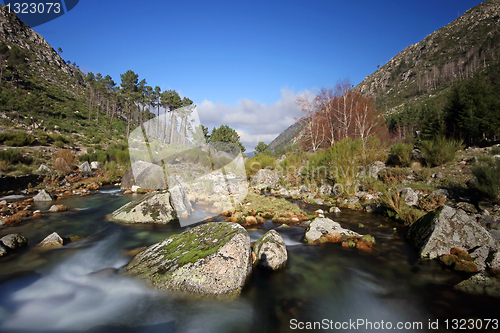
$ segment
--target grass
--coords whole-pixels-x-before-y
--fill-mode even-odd
[[[423,156],[425,160],[427,165],[433,167],[440,166],[446,163],[453,161],[457,152],[463,148],[463,141],[457,141],[452,139],[448,139],[444,137],[439,137],[434,140],[425,140],[421,142],[420,147]]]

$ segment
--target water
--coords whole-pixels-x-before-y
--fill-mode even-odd
[[[30,248],[0,259],[0,331],[5,332],[289,332],[309,323],[320,329],[340,328],[354,322],[362,324],[352,331],[371,332],[383,321],[385,325],[407,324],[409,329],[398,330],[391,326],[391,331],[419,332],[436,331],[428,329],[429,321],[439,320],[441,324],[439,331],[444,331],[444,320],[455,318],[499,318],[498,299],[466,295],[453,289],[453,285],[465,277],[444,269],[436,261],[419,261],[413,250],[403,241],[401,229],[391,221],[377,215],[346,210],[331,217],[345,227],[364,234],[369,233],[377,239],[376,249],[372,254],[342,247],[338,244],[307,245],[300,242],[305,230],[299,227],[278,228],[287,245],[289,260],[286,269],[276,272],[256,270],[238,299],[210,299],[150,289],[140,281],[113,273],[132,258],[126,251],[150,245],[187,228],[181,228],[179,224],[159,225],[124,225],[106,221],[105,216],[131,199],[123,195],[115,188],[108,188],[95,195],[70,198],[59,202],[71,208],[68,212],[49,214],[38,220],[27,220],[17,225],[2,227],[0,235],[18,232],[28,236]],[[64,237],[79,235],[84,239],[57,249],[40,249],[33,246],[54,230]],[[252,241],[257,240],[265,231],[277,226],[267,221],[262,229],[249,231]],[[311,211],[320,207],[305,207]]]

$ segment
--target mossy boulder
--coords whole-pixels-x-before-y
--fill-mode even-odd
[[[500,297],[500,282],[494,278],[489,276],[486,272],[483,271],[474,275],[469,278],[457,284],[454,288],[462,291],[468,293],[478,295],[485,295],[497,297]]]
[[[171,197],[170,193],[166,190],[162,191],[157,191],[148,193],[139,199],[128,203],[118,209],[111,214],[110,218],[114,221],[129,223],[156,223],[165,224],[177,218],[177,214],[170,201]]]
[[[273,270],[279,269],[285,265],[288,259],[287,255],[286,244],[281,236],[278,232],[274,230],[270,230],[255,242],[253,248],[256,256],[257,264],[265,268]]]
[[[177,235],[172,236],[159,243],[149,247],[135,256],[125,268],[126,274],[144,279],[151,285],[159,289],[183,291],[209,295],[232,294],[240,292],[250,273],[252,260],[250,242],[250,237],[244,228],[238,224],[222,222],[211,222],[196,227]]]
[[[405,235],[410,244],[416,248],[420,257],[432,259],[445,254],[449,254],[451,249],[455,247],[463,249],[467,251],[477,247],[485,246],[491,249],[497,249],[498,245],[496,241],[482,226],[478,224],[475,218],[467,214],[463,211],[445,205],[427,214],[416,221],[411,225]]]

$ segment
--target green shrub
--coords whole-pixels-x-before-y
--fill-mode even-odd
[[[0,134],[0,142],[2,142],[7,146],[17,146],[17,147],[30,145],[34,143],[36,140],[34,136],[30,134],[24,132],[18,131],[13,131],[15,132],[1,133]]]
[[[121,150],[123,151],[118,151],[116,155],[116,161],[119,165],[123,165],[125,166],[130,165],[130,158],[128,150]]]
[[[500,147],[496,146],[492,147],[492,148],[490,152],[493,155],[500,155]]]
[[[63,148],[65,144],[63,144],[65,143],[61,141],[57,141],[54,143],[57,148]]]
[[[100,144],[96,144],[94,147],[96,151],[98,150],[102,150],[102,145]]]
[[[499,199],[500,189],[500,160],[496,159],[498,160],[488,163],[483,163],[473,166],[472,171],[473,175],[477,178],[471,182],[471,187],[494,199]]]
[[[383,182],[387,184],[387,183],[400,182],[408,176],[412,174],[412,170],[405,168],[393,167],[395,168],[388,168],[385,170],[379,172],[379,177]]]
[[[267,154],[256,154],[245,162],[245,169],[247,174],[247,178],[253,175],[261,169],[269,168],[273,168],[277,165],[273,157]]]
[[[45,145],[50,143],[54,141],[53,140],[51,136],[43,131],[36,131],[37,140],[40,144]]]
[[[87,153],[87,154],[91,154],[94,153],[94,149],[91,147],[90,147],[86,149]]]
[[[5,161],[6,163],[12,165],[22,161],[22,153],[18,150],[20,149],[8,149],[6,150],[0,150],[0,159],[1,161]]]
[[[414,172],[418,181],[427,181],[430,177],[432,173],[430,169],[424,167]]]
[[[388,162],[394,165],[405,167],[407,167],[410,165],[412,157],[413,146],[412,144],[396,143],[391,149]]]
[[[444,137],[439,137],[433,140],[425,140],[421,142],[420,147],[423,156],[425,160],[427,165],[433,167],[442,165],[453,160],[457,151],[463,149],[463,141],[457,141],[452,139],[448,139]]]

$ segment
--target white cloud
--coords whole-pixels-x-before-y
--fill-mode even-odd
[[[245,98],[240,99],[236,107],[218,102],[214,103],[205,99],[197,108],[201,123],[209,128],[210,130],[223,124],[226,124],[237,131],[240,136],[241,140],[247,151],[253,151],[259,141],[264,141],[267,145],[278,135],[294,123],[302,116],[300,107],[295,104],[298,95],[292,91],[287,89],[281,89],[281,99],[272,104],[268,105],[252,101]]]

